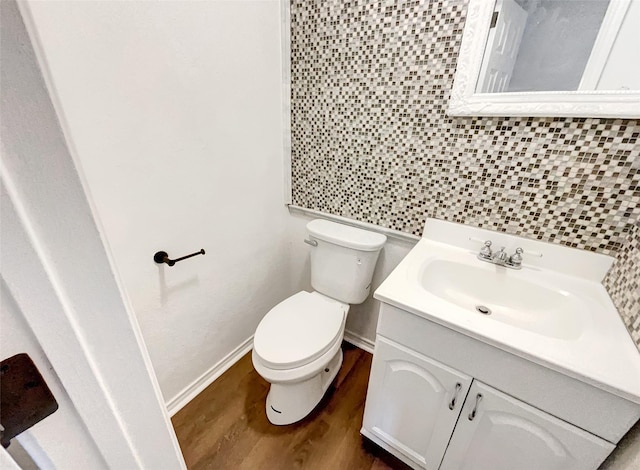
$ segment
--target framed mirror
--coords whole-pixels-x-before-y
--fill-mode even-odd
[[[448,112],[451,116],[543,116],[640,118],[640,0],[469,0],[468,10]]]

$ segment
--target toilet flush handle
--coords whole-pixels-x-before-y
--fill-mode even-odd
[[[304,239],[304,242],[314,247],[316,247],[318,244],[319,243],[315,240]]]

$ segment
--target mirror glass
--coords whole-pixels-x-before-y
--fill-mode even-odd
[[[475,87],[475,93],[594,91],[636,91],[640,89],[640,0],[496,0],[486,41],[479,75]]]

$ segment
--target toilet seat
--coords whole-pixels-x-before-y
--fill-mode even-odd
[[[342,337],[349,305],[335,300],[318,293],[302,291],[286,299],[269,311],[259,324],[254,337],[254,352],[259,358],[263,365],[271,369],[280,370],[301,367],[312,362],[330,350]]]

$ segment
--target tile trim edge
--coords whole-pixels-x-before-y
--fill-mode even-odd
[[[287,204],[290,213],[299,213],[329,220],[383,234],[389,237],[412,243],[418,242],[421,238],[421,237],[392,229],[390,229],[377,225],[341,216],[335,215],[306,208],[292,204]]]

